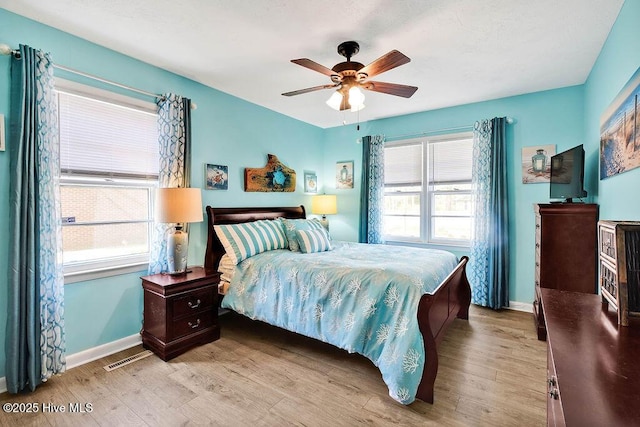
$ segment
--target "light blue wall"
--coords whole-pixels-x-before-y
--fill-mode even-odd
[[[203,187],[205,162],[229,165],[230,182],[228,191],[203,191],[203,204],[217,206],[275,206],[304,204],[310,209],[310,198],[303,193],[303,171],[322,172],[322,129],[293,119],[96,45],[0,9],[0,43],[5,43],[15,48],[21,43],[51,52],[55,63],[154,93],[174,92],[190,98],[199,106],[192,114],[192,126],[193,145],[191,182],[194,187]],[[137,333],[140,331],[142,311],[141,272],[88,282],[65,285],[65,313],[67,348],[70,354]],[[243,167],[264,167],[268,153],[276,154],[281,161],[298,172],[297,190],[292,193],[244,193],[243,188]],[[206,227],[203,223],[191,225],[189,263],[202,265],[206,243]],[[7,126],[9,121],[10,57],[0,55],[0,114],[4,114]],[[8,218],[9,180],[9,152],[0,152],[0,217]],[[0,377],[4,377],[7,286],[0,284]],[[7,244],[0,242],[0,271],[6,271],[8,256]],[[0,234],[8,235],[8,224],[5,220],[0,227]],[[55,72],[61,77],[74,78],[68,74]]]
[[[595,168],[598,164],[599,134],[601,115],[640,66],[640,0],[626,0],[615,24],[585,85],[585,133],[589,151],[592,155],[591,162]],[[636,169],[599,181],[596,173],[593,184],[598,186],[598,202],[600,206],[600,218],[614,220],[640,220],[640,167]]]
[[[390,138],[398,136],[472,125],[478,119],[508,116],[516,121],[508,127],[508,139],[511,143],[507,149],[508,166],[510,229],[510,300],[528,303],[533,302],[534,246],[534,222],[533,203],[549,202],[549,184],[522,184],[521,163],[522,147],[553,143],[559,152],[583,142],[583,94],[582,85],[566,88],[437,110],[374,121],[362,124],[359,133],[353,125],[328,129],[325,136],[325,175],[335,168],[335,162],[341,160],[355,160],[355,173],[359,176],[361,172],[361,144],[356,142],[362,135],[383,134]],[[326,190],[338,194],[339,214],[331,218],[331,233],[337,238],[358,240],[359,192],[360,185],[357,181],[354,190]],[[462,250],[454,252],[461,254],[467,253]]]

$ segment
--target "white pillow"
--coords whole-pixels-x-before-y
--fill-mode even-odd
[[[332,249],[328,234],[324,229],[320,230],[296,230],[297,239],[301,252],[306,253],[313,253],[333,250]]]
[[[218,270],[221,274],[221,281],[231,282],[232,279],[235,273],[235,265],[232,261],[228,254],[225,253],[221,258],[219,263]]]
[[[235,265],[245,259],[262,252],[277,249],[283,249],[287,248],[287,239],[280,221],[276,220],[260,220],[258,221],[237,224],[219,225],[214,225],[214,229],[232,263]]]

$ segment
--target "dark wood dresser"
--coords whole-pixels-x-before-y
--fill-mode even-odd
[[[592,293],[597,292],[597,248],[598,242],[597,235],[598,205],[594,204],[572,203],[560,203],[556,204],[537,204],[533,206],[536,215],[535,234],[535,299],[533,304],[534,318],[539,339],[546,339],[543,310],[540,304],[541,288],[548,288],[579,292]]]
[[[630,319],[630,327],[619,326],[616,313],[604,308],[599,295],[564,291],[541,288],[541,299],[547,330],[548,354],[548,426],[640,426],[640,319]]]
[[[218,322],[218,293],[219,273],[199,267],[189,267],[190,272],[185,275],[174,276],[165,274],[159,274],[141,277],[144,295],[143,329],[141,331],[143,346],[152,350],[161,358],[166,361],[178,355],[195,346],[213,341],[221,337]]]

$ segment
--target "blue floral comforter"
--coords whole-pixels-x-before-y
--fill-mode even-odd
[[[395,246],[334,242],[332,251],[310,254],[281,250],[268,251],[249,258],[238,264],[228,291],[221,305],[246,316],[335,345],[350,352],[357,352],[369,358],[380,370],[392,398],[404,404],[413,403],[421,377],[425,360],[423,340],[419,330],[416,315],[419,300],[422,294],[431,293],[457,265],[457,257],[446,251]]]

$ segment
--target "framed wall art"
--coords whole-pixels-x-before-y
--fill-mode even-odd
[[[205,172],[206,182],[205,189],[210,190],[228,190],[228,166],[225,165],[207,164],[205,166]]]
[[[522,147],[522,180],[523,184],[538,183],[549,183],[550,181],[551,157],[556,154],[556,150],[555,145],[541,145],[537,146]]]
[[[308,172],[304,172],[304,192],[307,193],[317,193],[317,177],[315,173]]]
[[[640,67],[601,116],[600,127],[600,179],[603,179],[640,167]]]
[[[353,174],[354,161],[339,161],[336,165],[336,189],[354,189]]]

